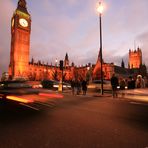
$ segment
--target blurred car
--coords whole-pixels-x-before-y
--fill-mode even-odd
[[[32,88],[43,88],[43,87],[40,81],[26,81],[27,84],[32,86]]]
[[[96,80],[92,81],[88,86],[88,89],[91,90],[96,91],[101,90],[101,80]],[[109,91],[112,89],[111,84],[112,83],[108,80],[103,80],[103,89]]]
[[[44,89],[45,88],[50,89],[57,88],[55,86],[59,84],[58,81],[50,80],[43,80],[41,83]]]
[[[32,85],[32,88],[42,88],[44,87],[40,84],[36,84]]]
[[[45,89],[39,88],[38,89],[32,88],[32,85],[29,85],[27,81],[2,81],[4,82],[0,82],[0,101],[5,101],[9,100],[10,101],[14,101],[20,103],[29,104],[37,102],[45,102],[49,100],[51,98],[63,98],[63,95],[55,93],[53,93],[50,91]]]
[[[43,80],[41,83],[44,89],[45,88],[53,90],[58,90],[60,83],[59,81],[49,80]],[[62,85],[63,85],[63,89],[71,89],[71,85],[69,83],[63,82]]]
[[[71,89],[71,85],[69,83],[63,82],[62,85],[63,85],[63,89]],[[60,82],[57,83],[59,84],[54,84],[53,87],[58,89],[59,87]]]

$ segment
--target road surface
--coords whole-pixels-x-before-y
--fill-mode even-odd
[[[123,98],[113,98],[109,96],[98,96],[90,95],[83,96],[81,95],[77,96],[73,96],[70,94],[64,94],[64,98],[55,100],[51,100],[44,104],[39,103],[34,105],[33,108],[28,107],[21,104],[20,105],[8,102],[0,105],[0,148],[66,148],[133,148],[148,148],[148,104],[144,103],[139,103]]]

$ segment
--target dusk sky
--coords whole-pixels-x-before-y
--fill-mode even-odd
[[[36,61],[40,60],[50,64],[50,63],[54,64],[56,58],[59,60],[64,58],[67,51],[69,57],[70,63],[73,62],[77,65],[81,65],[86,64],[90,62],[95,64],[97,59],[99,47],[99,17],[96,11],[96,6],[99,0],[26,0],[28,10],[31,15],[32,21],[31,40],[30,55],[30,59],[33,57]],[[143,63],[148,64],[148,10],[147,8],[148,4],[148,0],[103,0],[103,3],[105,3],[105,10],[102,17],[103,33],[103,58],[105,62],[114,63],[117,65],[121,65],[122,58],[127,65],[128,60],[128,53],[129,49],[133,49],[138,46],[142,49],[143,57]],[[17,6],[18,0],[0,0],[0,74],[5,71],[8,71],[8,67],[10,58],[11,26],[11,18]]]

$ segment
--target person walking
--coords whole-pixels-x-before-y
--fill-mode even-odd
[[[86,95],[87,89],[87,81],[85,80],[83,80],[81,85],[82,85],[83,96],[84,95]]]
[[[136,88],[144,88],[145,87],[145,83],[144,80],[141,75],[138,75],[136,81]]]
[[[79,95],[81,91],[81,87],[80,80],[76,80],[75,84],[76,90],[76,94]]]
[[[113,74],[111,78],[111,82],[112,90],[112,94],[113,98],[118,96],[117,91],[117,86],[119,86],[118,78],[114,75],[116,74]]]
[[[121,77],[119,81],[120,90],[124,90],[126,85],[125,80]]]
[[[119,80],[119,84],[121,92],[121,96],[124,97],[125,95],[124,91],[126,86],[126,84],[125,80],[121,77]]]
[[[74,96],[75,92],[75,80],[71,80],[71,85],[72,93]]]

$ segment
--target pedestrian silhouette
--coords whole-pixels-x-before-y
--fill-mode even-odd
[[[118,97],[117,90],[117,88],[119,85],[118,79],[115,75],[114,73],[111,78],[111,82],[112,90],[112,96],[114,97]]]
[[[87,82],[88,81],[84,80],[82,82],[82,87],[83,95],[86,95],[87,89]]]

